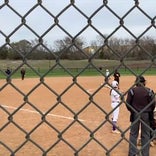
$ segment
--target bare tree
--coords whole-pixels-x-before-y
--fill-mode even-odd
[[[14,42],[10,44],[9,52],[10,52],[14,60],[15,59],[20,59],[29,53],[31,49],[31,43],[28,41],[26,40],[22,40],[18,42]]]
[[[65,39],[60,40],[56,40],[54,43],[55,47],[55,51],[58,52],[59,52],[60,56],[64,59],[73,59],[75,55],[76,56],[78,57],[77,55],[79,54],[81,57],[83,54],[82,50],[85,43],[82,38],[71,38],[67,36],[68,37],[63,38]]]

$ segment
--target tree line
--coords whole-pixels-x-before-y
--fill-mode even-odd
[[[72,60],[76,60],[87,59],[92,56],[96,59],[97,59],[119,60],[123,59],[144,60],[151,59],[156,56],[156,40],[148,36],[144,37],[140,39],[122,39],[114,37],[109,38],[105,37],[97,36],[96,40],[94,40],[90,42],[90,46],[86,47],[86,44],[83,38],[77,37],[79,38],[71,38],[67,36],[62,39],[54,41],[54,45],[52,49],[49,45],[41,39],[37,40],[37,39],[30,41],[25,40],[21,40],[17,42],[6,44],[0,47],[0,59],[20,60],[22,59],[43,60],[41,59],[48,60],[67,59]]]

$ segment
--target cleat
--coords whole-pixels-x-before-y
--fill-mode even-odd
[[[141,139],[139,137],[137,144],[139,146],[141,146]]]
[[[112,133],[116,134],[120,134],[120,131],[116,130],[112,130]]]

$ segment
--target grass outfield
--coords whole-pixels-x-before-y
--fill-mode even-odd
[[[1,71],[0,78],[0,79],[4,79],[6,78],[5,71],[8,66],[12,71],[12,78],[19,78],[20,76],[20,70],[22,66],[26,67],[26,77],[38,77],[65,76],[97,76],[101,76],[105,74],[105,70],[108,68],[109,69],[111,74],[113,74],[114,69],[119,66],[119,72],[123,75],[143,74],[144,75],[155,75],[156,73],[156,67],[154,66],[150,66],[151,62],[149,61],[128,61],[124,62],[124,66],[120,64],[120,62],[119,61],[111,60],[93,60],[89,63],[88,60],[61,60],[57,64],[55,60],[30,60],[26,63],[28,64],[23,64],[22,61],[21,61],[0,60]],[[98,66],[102,66],[102,70],[100,71]],[[147,70],[145,69],[148,68]]]

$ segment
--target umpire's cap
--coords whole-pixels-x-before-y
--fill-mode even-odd
[[[142,76],[138,76],[136,79],[136,83],[144,83],[146,81],[144,77]]]

